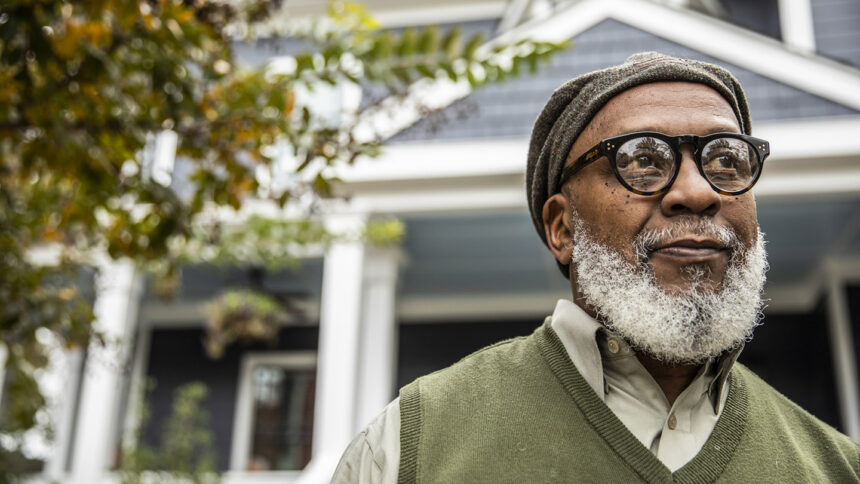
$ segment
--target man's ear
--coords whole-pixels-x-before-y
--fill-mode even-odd
[[[547,245],[557,260],[563,265],[570,265],[572,254],[571,243],[572,235],[570,227],[570,209],[569,202],[566,196],[561,193],[557,193],[548,199],[543,206],[542,215]]]

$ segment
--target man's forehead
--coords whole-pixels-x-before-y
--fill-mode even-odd
[[[589,148],[593,141],[623,134],[640,131],[655,131],[670,134],[686,134],[693,133],[703,135],[719,132],[740,132],[737,119],[731,106],[719,93],[704,85],[692,83],[655,83],[637,86],[621,93],[610,100],[595,115],[579,136],[589,142],[589,146],[582,147],[579,139],[575,140],[571,150],[571,155],[579,149],[584,150]],[[688,126],[688,133],[673,132]]]

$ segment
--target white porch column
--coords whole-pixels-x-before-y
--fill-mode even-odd
[[[356,433],[366,426],[384,407],[392,398],[396,366],[397,334],[397,327],[395,319],[395,296],[400,255],[398,249],[367,249],[364,266],[365,274],[362,312],[361,349],[359,354],[358,401],[354,432]]]
[[[365,249],[362,243],[355,241],[342,241],[331,245],[325,255],[323,270],[317,367],[317,377],[312,456],[311,462],[298,480],[302,483],[328,483],[342,453],[354,435],[361,314],[361,300]],[[327,225],[333,233],[356,232],[365,224],[362,216],[332,218]]]
[[[828,274],[827,297],[830,342],[834,366],[836,384],[841,418],[845,433],[856,442],[860,443],[860,386],[858,386],[858,371],[849,311],[845,295],[845,287],[843,279],[837,276],[834,269]]]
[[[77,416],[79,397],[79,388],[84,360],[84,352],[80,347],[67,351],[63,356],[64,366],[61,371],[63,380],[62,397],[58,403],[53,409],[55,432],[52,454],[47,460],[44,471],[45,477],[51,481],[62,482],[68,466],[71,452],[74,446],[74,438],[75,420]]]
[[[81,389],[80,402],[72,451],[69,482],[77,484],[91,484],[103,482],[108,478],[106,473],[114,464],[120,432],[120,407],[123,372],[129,342],[134,333],[142,290],[142,278],[130,261],[108,261],[101,265],[96,281],[95,318],[94,327],[105,337],[106,345],[91,344],[87,354]]]

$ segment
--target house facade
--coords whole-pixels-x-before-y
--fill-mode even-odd
[[[408,110],[380,121],[392,135],[382,156],[342,171],[340,193],[347,196],[324,217],[332,230],[348,230],[380,216],[403,220],[407,235],[399,247],[373,247],[354,241],[336,243],[307,255],[297,270],[266,273],[261,283],[266,292],[292,295],[300,310],[272,344],[234,344],[216,361],[205,356],[202,304],[228,287],[250,287],[246,268],[184,267],[181,287],[173,301],[159,300],[143,275],[124,262],[105,262],[96,281],[95,301],[98,329],[122,342],[105,355],[99,348],[67,355],[61,403],[54,407],[58,434],[44,474],[65,483],[109,482],[124,441],[140,419],[134,403],[144,397],[151,414],[142,436],[154,444],[169,411],[173,391],[184,383],[201,380],[210,390],[205,406],[211,418],[217,464],[227,483],[327,482],[345,446],[397,393],[397,389],[418,376],[446,366],[486,344],[533,331],[571,289],[535,233],[526,209],[524,174],[531,123],[555,88],[576,75],[619,63],[635,52],[650,50],[717,63],[730,69],[743,84],[750,102],[755,136],[770,140],[773,152],[754,191],[771,265],[766,288],[766,318],[739,360],[809,411],[860,442],[860,395],[856,354],[860,344],[860,28],[860,3],[841,0],[665,0],[584,0],[563,2],[515,0],[508,1],[418,2],[409,7],[381,0],[368,5],[387,28],[426,24],[459,25],[464,31],[485,31],[487,38],[570,40],[573,46],[538,72],[477,90],[441,83],[427,89],[443,108],[427,118]],[[269,59],[271,52],[251,45],[238,51],[251,63]],[[321,3],[309,1],[293,7],[305,14],[320,10]],[[154,390],[144,391],[148,380],[156,381]]]

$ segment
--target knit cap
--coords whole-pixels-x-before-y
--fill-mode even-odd
[[[631,56],[623,64],[591,72],[572,79],[556,89],[539,115],[532,130],[526,174],[526,187],[530,213],[537,232],[546,245],[546,239],[542,217],[543,207],[547,199],[559,191],[559,180],[570,150],[575,140],[595,115],[611,98],[628,89],[647,83],[680,81],[699,83],[712,88],[725,98],[732,107],[743,133],[751,134],[751,124],[746,97],[739,83],[730,72],[720,66],[700,61],[671,57],[655,52],[643,52]],[[567,276],[567,266],[561,266],[563,273]]]

